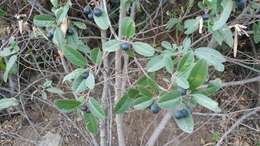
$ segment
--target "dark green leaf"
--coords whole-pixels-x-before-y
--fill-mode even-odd
[[[181,105],[181,98],[180,100],[181,93],[175,90],[172,91],[168,92],[166,92],[162,93],[158,98],[158,101],[157,102],[160,107],[166,109],[174,110],[180,103]]]
[[[193,54],[192,52],[189,52],[187,53],[182,57],[177,66],[177,70],[175,71],[179,72],[183,72],[184,71],[188,69],[186,68],[190,68],[193,64],[194,59]]]
[[[199,90],[199,93],[201,93],[208,96],[212,94],[213,93],[214,93],[220,89],[222,84],[221,80],[220,79],[216,79],[211,81],[210,81],[207,87],[203,88]]]
[[[117,113],[122,113],[127,111],[132,105],[134,101],[134,99],[132,98],[127,97],[129,96],[124,96],[120,98],[117,102],[114,108],[114,111]]]
[[[97,132],[98,126],[98,124],[95,118],[92,113],[88,113],[84,112],[84,119],[85,125],[88,130],[89,131],[94,134],[98,133]]]
[[[93,115],[98,118],[104,119],[105,117],[105,113],[101,106],[93,97],[89,97],[88,103],[88,107]]]
[[[80,106],[81,102],[78,101],[73,99],[58,99],[54,101],[54,103],[59,109],[64,111],[66,112],[76,109],[74,108],[78,108]]]
[[[92,61],[96,64],[101,64],[102,58],[102,53],[100,49],[99,48],[95,48],[91,50],[90,56]]]
[[[142,86],[136,86],[139,88],[137,88],[139,92],[138,94],[139,96],[139,94],[144,96],[151,97],[153,96],[152,91],[149,90],[149,87],[148,89]]]
[[[196,88],[204,83],[208,78],[208,66],[206,61],[202,59],[200,59],[193,67],[189,77],[188,80],[189,81],[190,89],[192,90],[196,89]]]
[[[4,16],[6,12],[1,8],[0,9],[0,17],[3,17]]]
[[[121,24],[122,22],[121,26],[122,36],[126,37],[127,38],[132,38],[134,36],[135,32],[135,25],[134,20],[130,17],[125,17],[124,19],[123,17]]]
[[[128,88],[127,94],[129,98],[135,98],[139,95],[139,91],[137,89],[131,88],[129,90]]]
[[[150,97],[141,97],[137,98],[134,102],[134,108],[138,110],[144,110],[145,109],[153,103],[153,99]]]
[[[61,49],[63,49],[64,56],[72,63],[76,65],[83,66],[86,64],[86,60],[82,55],[82,54],[78,52],[78,51],[74,49],[69,46],[65,45],[67,46],[65,46]]]

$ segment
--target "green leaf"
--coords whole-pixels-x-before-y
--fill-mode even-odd
[[[188,116],[184,118],[178,119],[174,118],[179,128],[183,130],[183,131],[188,133],[192,133],[192,132],[194,128],[194,124],[192,116],[190,112],[189,112]],[[173,116],[175,117],[174,114]]]
[[[225,27],[214,32],[213,31],[213,36],[216,41],[217,41],[219,45],[221,45],[223,41],[230,47],[233,47],[233,34],[231,30],[228,26],[225,26]]]
[[[178,23],[179,23],[179,20],[176,18],[170,18],[166,25],[166,30],[170,30],[171,29]]]
[[[155,49],[153,47],[146,43],[140,42],[134,42],[133,45],[133,49],[139,54],[144,56],[149,57],[153,56],[155,52]]]
[[[188,89],[189,87],[189,83],[186,77],[181,75],[180,76],[176,76],[175,80],[177,85],[185,89]]]
[[[139,90],[138,90],[134,88],[130,88],[129,90],[128,88],[127,95],[127,96],[134,99],[135,98],[139,95]]]
[[[232,11],[233,3],[233,1],[231,0],[223,0],[222,2],[223,10],[221,14],[219,19],[216,21],[214,23],[212,27],[213,31],[217,30],[223,27],[226,23]]]
[[[191,39],[188,37],[186,37],[183,41],[182,46],[183,44],[183,50],[187,50],[190,49],[191,45]]]
[[[66,75],[63,79],[63,83],[64,82],[68,80],[72,80],[79,77],[81,74],[82,76],[82,74],[85,70],[86,69],[78,68],[76,69],[70,73]]]
[[[68,46],[74,46],[72,47],[77,48],[77,50],[81,51],[81,52],[86,54],[90,52],[90,48],[78,37],[77,33],[72,34],[74,35],[67,35],[66,37]]]
[[[199,27],[200,21],[202,19],[201,16],[199,16],[194,19],[189,19],[184,22],[184,28],[187,30],[183,33],[187,34],[191,34],[196,31]]]
[[[88,103],[88,107],[93,115],[98,118],[103,119],[105,118],[105,113],[101,106],[93,97],[89,97]]]
[[[101,64],[102,60],[102,53],[100,49],[99,48],[95,48],[91,50],[90,55],[92,61],[96,64]]]
[[[103,30],[107,30],[108,29],[110,24],[109,23],[109,19],[108,14],[104,11],[102,9],[102,13],[103,12],[101,16],[98,17],[94,15],[94,20],[96,24],[97,24],[99,28]]]
[[[19,104],[17,100],[14,98],[2,98],[4,99],[0,99],[0,111],[4,109],[6,109],[13,106],[17,106]]]
[[[121,24],[122,22],[121,27],[122,28],[120,28],[122,32],[122,36],[126,37],[127,38],[132,38],[134,36],[135,32],[135,24],[134,20],[130,17],[125,17],[124,19],[123,17]]]
[[[34,25],[38,26],[39,27],[49,27],[53,25],[54,23],[54,18],[52,16],[46,15],[36,15],[35,17],[34,15],[33,21]]]
[[[144,110],[145,109],[153,103],[153,99],[150,97],[141,97],[137,98],[134,102],[134,108],[138,110]]]
[[[206,60],[209,65],[213,65],[214,66],[216,70],[220,71],[224,71],[224,65],[221,63],[224,63],[226,60],[222,54],[216,50],[215,50],[211,48],[205,47],[200,47],[202,48],[197,48],[195,51],[195,55],[199,58]]]
[[[189,81],[190,89],[192,90],[196,89],[196,88],[204,83],[208,78],[208,66],[206,61],[202,59],[200,59],[193,67],[189,77],[188,80]]]
[[[73,21],[72,23],[77,27],[80,29],[81,29],[85,30],[87,27],[85,23],[77,21]]]
[[[94,90],[95,84],[95,79],[94,75],[92,71],[90,71],[89,74],[88,78],[87,78],[85,83],[88,88],[92,90],[93,88]]]
[[[170,55],[168,54],[164,54],[163,58],[164,66],[165,66],[167,71],[170,73],[172,73],[174,68],[174,63]]]
[[[54,7],[58,7],[59,5],[59,0],[50,0],[53,6]]]
[[[119,41],[115,39],[107,41],[104,45],[104,50],[108,52],[114,52],[120,48],[120,41]]]
[[[132,98],[127,97],[129,96],[124,96],[120,98],[117,102],[114,108],[115,113],[122,113],[128,110],[132,105],[134,101],[134,99]]]
[[[51,87],[52,85],[52,80],[46,80],[42,86],[45,88]]]
[[[68,2],[62,7],[61,7],[55,11],[55,14],[58,25],[61,24],[65,17],[66,17],[70,7],[70,1],[66,1]]]
[[[253,36],[255,43],[259,43],[260,41],[260,22],[256,23],[254,23],[253,26]]]
[[[147,71],[150,72],[154,72],[159,70],[163,68],[164,67],[164,63],[163,56],[161,55],[157,55],[159,56],[155,56],[151,58],[146,67]]]
[[[230,47],[232,48],[233,46],[233,34],[231,30],[227,25],[226,28],[225,26],[222,30],[222,33],[224,38],[224,42]]]
[[[86,86],[85,88],[86,84],[81,82],[84,80],[81,76],[76,78],[75,78],[73,82],[72,83],[72,87],[71,85],[72,90],[78,93],[78,92],[83,91],[82,87],[83,88],[81,84],[83,84],[84,88],[84,91],[87,87]]]
[[[81,103],[81,102],[78,101],[73,99],[58,99],[54,101],[54,103],[59,109],[64,111],[67,112],[71,111],[79,107]]]
[[[97,133],[98,125],[98,124],[95,118],[92,113],[90,113],[84,112],[84,119],[85,125],[87,130],[92,133],[95,134]]]
[[[54,32],[53,41],[53,43],[59,47],[59,50],[65,43],[65,38],[64,34],[59,27],[57,27]]]
[[[7,57],[11,55],[16,53],[18,51],[14,50],[10,50],[12,49],[9,47],[5,47],[7,48],[2,48],[4,49],[0,50],[0,57]]]
[[[158,98],[158,102],[157,100],[158,106],[160,106],[162,108],[171,110],[175,110],[176,107],[180,104],[181,104],[181,98],[180,100],[181,93],[175,90],[168,92],[166,92],[162,93]]]
[[[63,49],[64,56],[72,63],[76,65],[83,66],[86,64],[86,60],[85,59],[82,55],[81,53],[74,49],[69,46],[65,45],[62,49]]]
[[[177,67],[176,71],[178,72],[182,72],[186,70],[188,69],[186,68],[190,68],[193,64],[194,59],[193,54],[192,52],[189,52],[187,53],[182,57],[177,66]]]
[[[12,55],[9,59],[6,65],[5,71],[3,77],[4,82],[7,82],[8,76],[10,72],[14,66],[16,62],[17,58],[17,55]]]
[[[6,13],[1,7],[0,10],[0,17],[1,17],[5,16],[5,12]]]
[[[51,87],[46,89],[48,92],[55,93],[61,95],[65,93],[60,89],[55,87]]]
[[[198,92],[208,96],[212,94],[213,93],[214,93],[220,89],[222,84],[222,81],[220,79],[216,79],[211,81],[210,81],[207,87],[200,89]]]
[[[202,94],[192,94],[192,98],[199,104],[209,109],[210,110],[214,111],[215,112],[220,112],[221,110],[219,107],[217,102],[206,96]]]
[[[88,89],[86,82],[88,80],[84,79],[82,80],[81,81],[79,85],[78,85],[75,91],[77,93],[83,92],[84,91]]]
[[[145,87],[141,86],[137,86],[138,92],[139,90],[138,95],[149,97],[152,97],[153,96],[152,91],[149,90],[149,87],[148,89]]]
[[[162,41],[161,44],[162,47],[168,50],[172,50],[173,48],[170,42],[166,41]]]

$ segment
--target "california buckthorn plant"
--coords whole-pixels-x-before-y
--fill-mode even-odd
[[[38,5],[33,6],[37,11],[33,15],[30,39],[37,39],[44,40],[46,44],[52,45],[52,53],[41,55],[28,61],[27,57],[36,51],[21,49],[18,44],[20,40],[13,37],[0,50],[0,67],[4,64],[3,82],[8,82],[8,77],[27,70],[17,67],[20,64],[25,64],[32,62],[42,62],[38,64],[30,65],[26,68],[33,68],[44,76],[32,92],[31,97],[38,96],[45,100],[49,99],[56,110],[66,116],[72,113],[76,118],[76,125],[82,122],[86,131],[81,135],[92,138],[91,144],[103,146],[111,145],[113,136],[116,140],[115,145],[126,146],[126,140],[124,126],[126,121],[123,116],[133,112],[146,113],[162,121],[151,135],[145,136],[142,145],[153,146],[168,122],[176,123],[177,128],[188,134],[193,133],[198,126],[194,117],[198,110],[208,111],[212,115],[220,115],[227,116],[225,109],[227,107],[221,105],[222,99],[216,100],[214,95],[227,84],[222,83],[226,64],[237,61],[233,57],[240,56],[238,37],[242,35],[247,36],[252,35],[251,42],[260,43],[260,27],[259,16],[260,7],[256,7],[257,1],[233,0],[190,0],[180,3],[176,0],[161,0],[157,2],[133,0],[89,0],[84,1],[60,0],[48,0],[51,5],[51,11],[40,10]],[[235,21],[240,9],[246,11],[250,17],[248,22]],[[15,98],[10,98],[7,106],[2,107],[0,102],[0,109],[19,104]],[[47,65],[56,69],[60,72],[43,71],[39,69]],[[19,60],[19,52],[28,54],[24,60]],[[46,56],[55,63],[51,65],[45,60]],[[159,4],[153,11],[147,9],[154,8],[153,3]],[[253,66],[247,68],[259,73]],[[247,26],[252,28],[251,32],[246,31]],[[46,75],[50,72],[58,76]],[[169,6],[162,9],[165,4]],[[20,95],[24,90],[19,90]],[[142,6],[147,3],[147,7]]]

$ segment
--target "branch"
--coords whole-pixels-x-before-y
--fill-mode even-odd
[[[102,95],[101,99],[101,103],[105,110],[105,111],[109,111],[107,109],[108,105],[106,103],[106,99],[108,96],[108,88],[109,84],[108,79],[108,73],[109,63],[108,56],[104,50],[104,45],[106,41],[104,38],[106,37],[106,31],[101,31],[101,35],[102,39],[101,39],[103,51],[103,63],[104,69],[103,73],[104,81]],[[106,122],[107,118],[104,118],[106,119],[100,121],[100,146],[106,146],[107,139],[106,134],[107,136],[106,126]]]
[[[233,86],[241,85],[250,83],[255,82],[256,82],[260,81],[260,76],[259,76],[249,79],[239,81],[235,81],[227,82],[222,84],[222,87]]]
[[[216,146],[220,146],[223,141],[227,136],[227,135],[231,133],[233,129],[237,127],[241,122],[250,116],[256,113],[257,112],[257,108],[256,110],[250,112],[244,115],[239,119],[238,119],[236,123],[231,126],[229,130],[224,133],[216,145]]]
[[[171,112],[167,112],[164,116],[160,123],[159,124],[155,129],[153,133],[149,139],[145,146],[153,146],[158,138],[162,131],[165,127],[170,119],[171,119],[172,115]]]
[[[120,49],[118,49],[115,54],[115,90],[115,101],[119,99],[121,96],[122,92],[121,88],[122,80],[121,76],[122,70],[122,63],[121,59],[122,55],[122,50]],[[115,118],[117,128],[117,132],[118,144],[120,146],[125,146],[125,141],[123,127],[123,115],[121,114],[117,114]],[[121,35],[122,30],[121,29],[121,21],[122,21],[126,14],[126,4],[125,0],[120,0],[119,18],[119,23],[118,21],[119,26],[118,39],[120,40],[122,36]]]

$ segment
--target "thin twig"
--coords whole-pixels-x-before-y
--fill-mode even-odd
[[[229,134],[233,131],[231,130],[233,130],[244,120],[250,116],[256,113],[257,112],[257,108],[256,110],[250,112],[244,115],[236,121],[236,123],[231,126],[228,131],[225,132],[220,139],[216,145],[216,146],[220,146],[223,141],[228,135]]]
[[[167,124],[170,119],[171,119],[172,115],[172,114],[171,112],[167,112],[164,116],[160,123],[159,124],[155,129],[153,133],[149,139],[145,146],[153,146],[161,133]]]

